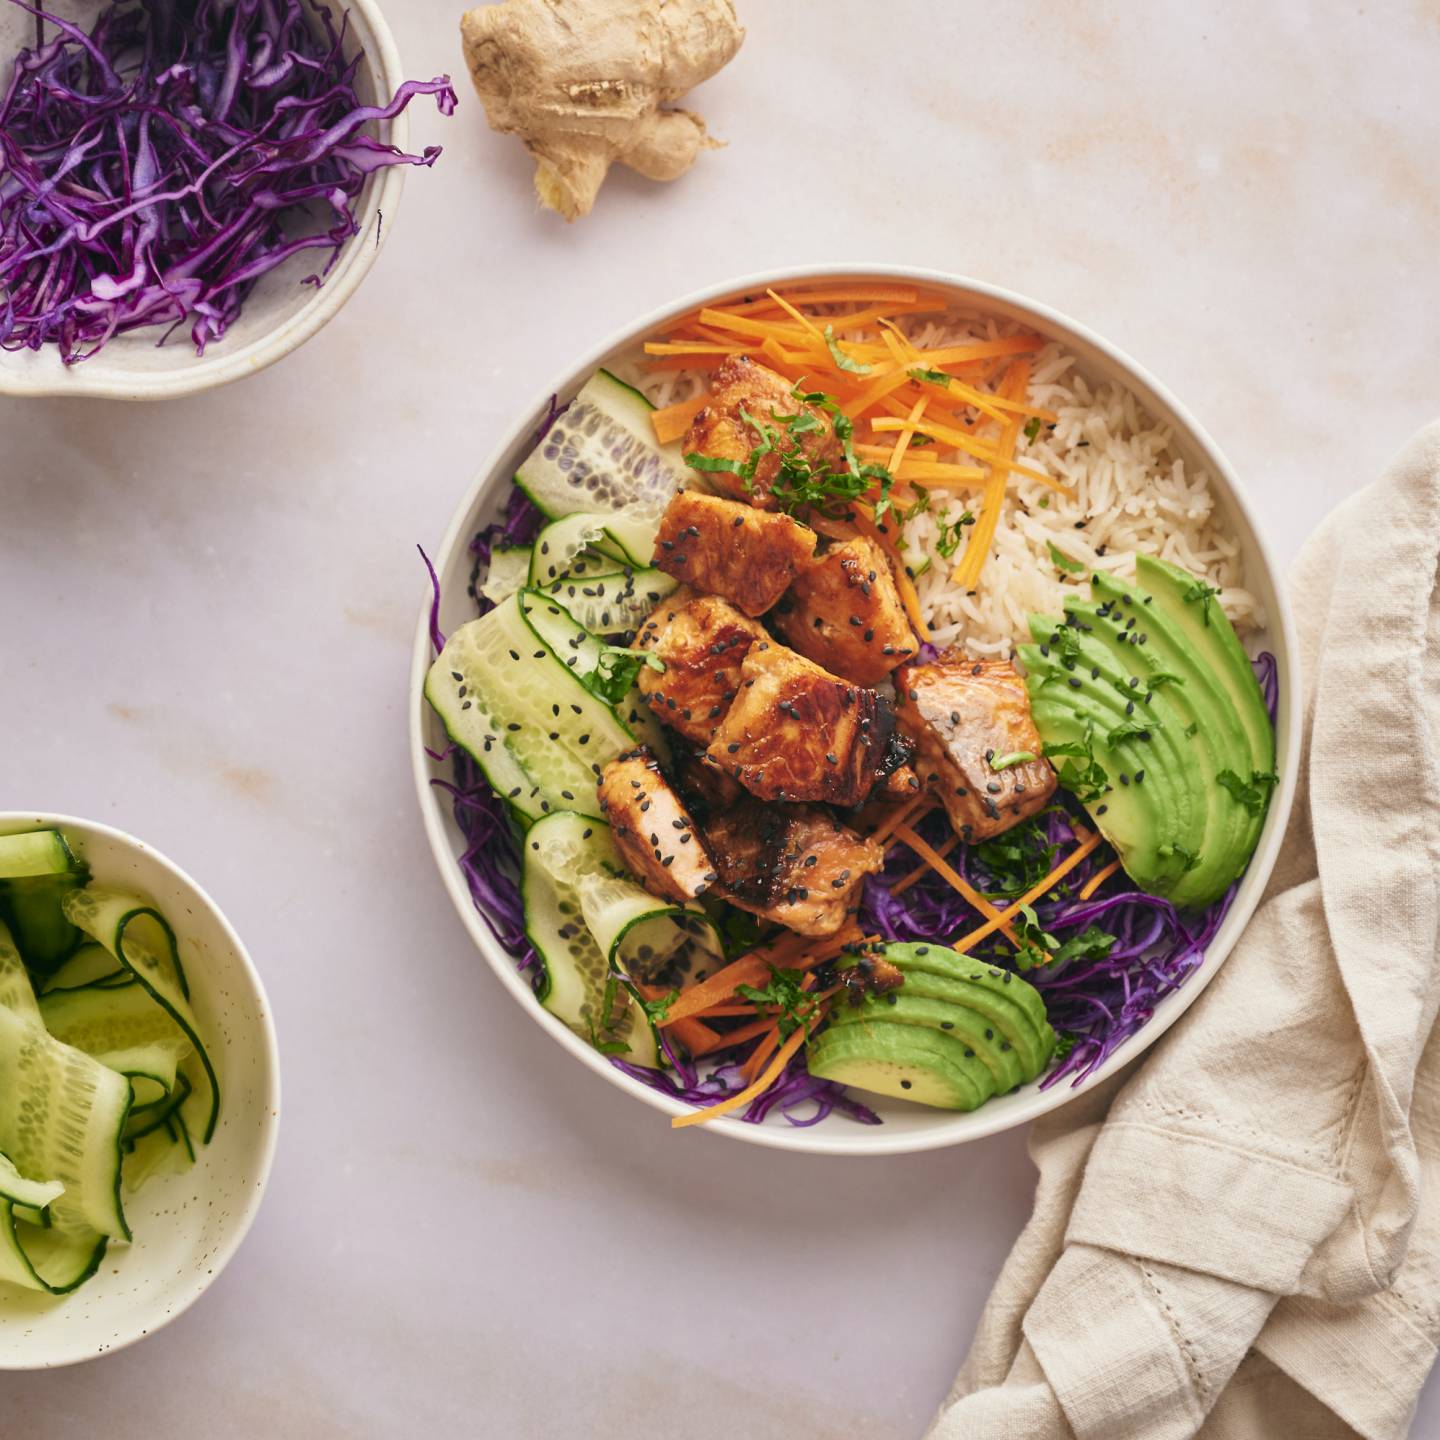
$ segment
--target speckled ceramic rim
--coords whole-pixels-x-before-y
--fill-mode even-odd
[[[364,191],[357,234],[347,241],[324,283],[307,304],[262,337],[227,352],[221,343],[210,357],[199,357],[182,370],[164,373],[126,372],[119,374],[92,361],[67,367],[43,353],[21,368],[8,368],[0,354],[0,395],[85,397],[127,400],[160,400],[198,393],[259,372],[305,343],[338,313],[371,269],[392,227],[400,201],[408,166],[394,165],[375,172]],[[357,16],[369,37],[362,48],[378,97],[390,97],[404,80],[402,66],[395,40],[375,0],[344,0],[343,8]],[[389,121],[385,140],[404,150],[409,144],[409,116],[404,110]],[[386,217],[379,236],[375,235],[377,215]]]
[[[127,833],[105,824],[72,816],[32,811],[0,811],[0,836],[37,828],[54,828],[78,839],[83,853],[85,837],[94,836],[141,853],[181,883],[199,907],[208,912],[238,961],[261,1021],[268,1087],[261,1118],[264,1129],[259,1167],[223,1239],[216,1246],[202,1281],[186,1292],[166,1314],[145,1317],[144,1327],[116,1336],[100,1353],[90,1346],[28,1364],[0,1363],[0,1371],[54,1369],[107,1357],[159,1332],[187,1311],[224,1270],[248,1234],[264,1197],[278,1139],[281,1101],[279,1055],[271,1008],[262,982],[246,948],[214,900],[188,873],[148,844]],[[197,1165],[204,1165],[204,1150],[199,1151]]]
[[[901,1132],[888,1126],[862,1126],[835,1115],[811,1129],[722,1118],[697,1128],[764,1146],[819,1154],[880,1155],[929,1150],[981,1138],[1029,1122],[1085,1092],[1140,1055],[1180,1018],[1215,975],[1254,911],[1275,863],[1294,797],[1300,745],[1300,680],[1292,616],[1278,571],[1235,473],[1214,442],[1176,398],[1128,355],[1083,326],[1045,305],[999,287],[937,271],[880,264],[833,264],[780,269],[712,285],[645,315],[594,348],[539,392],[500,440],[455,511],[434,562],[443,577],[457,547],[464,548],[512,476],[505,459],[520,449],[552,394],[569,397],[597,367],[679,316],[722,298],[763,291],[766,286],[802,281],[863,279],[908,282],[946,291],[956,306],[1001,311],[1027,320],[1043,333],[1118,371],[1150,411],[1170,419],[1211,471],[1212,486],[1251,564],[1249,580],[1264,593],[1268,615],[1267,646],[1277,657],[1281,690],[1277,737],[1280,776],[1261,838],[1232,908],[1207,950],[1203,964],[1179,990],[1164,999],[1146,1025],[1079,1086],[1058,1085],[1042,1092],[1035,1083],[968,1113],[931,1111],[924,1127]],[[412,762],[425,828],[446,888],[475,945],[527,1013],[582,1064],[666,1116],[685,1113],[691,1108],[625,1075],[535,1002],[527,984],[474,907],[447,830],[450,818],[430,778],[442,773],[425,754],[427,712],[422,686],[431,658],[427,595],[417,627],[412,662],[410,713]]]

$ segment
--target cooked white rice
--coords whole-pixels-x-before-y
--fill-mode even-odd
[[[1036,356],[1028,400],[1057,414],[1058,422],[1018,441],[1017,458],[1065,485],[1064,494],[1019,475],[1008,486],[996,533],[976,591],[968,593],[951,579],[966,542],[947,558],[939,553],[944,521],[954,522],[968,509],[979,515],[981,483],[964,491],[930,487],[930,506],[905,525],[903,553],[914,572],[921,608],[938,647],[959,644],[978,656],[1004,656],[1028,636],[1028,614],[1059,615],[1069,594],[1088,595],[1088,574],[1098,569],[1133,577],[1136,553],[1160,554],[1219,588],[1219,601],[1241,635],[1265,625],[1263,611],[1245,585],[1239,548],[1217,514],[1206,471],[1190,471],[1173,448],[1171,428],[1154,423],[1127,390],[1115,383],[1091,384],[1074,355],[1050,343]],[[905,328],[921,349],[1016,333],[1015,323],[952,314],[938,321],[917,316]],[[687,398],[707,382],[702,372],[653,372],[638,362],[624,375],[659,406]],[[936,444],[916,453],[927,458],[979,463]],[[1072,574],[1060,571],[1049,546],[1085,568]]]

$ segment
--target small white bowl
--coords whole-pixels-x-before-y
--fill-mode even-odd
[[[128,1245],[112,1243],[97,1273],[71,1294],[55,1298],[0,1283],[0,1371],[59,1367],[111,1353],[156,1332],[187,1309],[218,1276],[244,1239],[262,1200],[275,1149],[279,1118],[279,1064],[274,1029],[263,985],[240,940],[206,892],[173,863],[137,839],[105,825],[61,815],[0,812],[0,836],[45,827],[61,830],[100,884],[132,889],[154,901],[175,930],[197,1019],[221,1084],[221,1110],[211,1144],[197,1147],[195,1166],[184,1173],[154,1176],[124,1202],[134,1240]]]
[[[186,325],[176,330],[163,345],[155,344],[162,331],[150,327],[115,337],[92,358],[66,367],[54,345],[15,352],[0,350],[0,396],[83,396],[125,400],[165,399],[204,391],[263,370],[311,338],[340,310],[369,271],[395,219],[408,167],[396,164],[371,174],[355,207],[359,231],[346,242],[320,288],[301,283],[329,252],[321,250],[301,251],[260,279],[228,333],[197,357]],[[331,9],[348,14],[350,45],[362,53],[355,89],[364,104],[388,101],[404,78],[396,44],[375,0],[347,0]],[[0,2],[0,88],[7,79],[17,50],[34,42],[34,18],[20,7]],[[51,0],[46,9],[58,17],[88,25],[108,0]],[[407,148],[409,117],[403,112],[373,128],[379,141]]]
[[[1103,1080],[1154,1043],[1198,997],[1223,962],[1253,912],[1276,860],[1293,799],[1299,756],[1298,656],[1292,620],[1279,575],[1232,468],[1207,434],[1171,394],[1117,347],[1052,309],[994,286],[933,271],[894,265],[798,267],[735,280],[691,294],[633,322],[542,388],[532,405],[518,415],[461,500],[434,560],[441,588],[440,629],[447,634],[475,614],[466,593],[472,535],[502,510],[517,465],[532,446],[534,433],[553,395],[568,401],[598,367],[609,365],[687,312],[798,281],[880,281],[911,283],[946,294],[955,305],[1016,320],[1069,348],[1092,379],[1117,381],[1129,388],[1153,418],[1174,428],[1175,445],[1189,470],[1207,469],[1218,510],[1226,516],[1243,554],[1248,588],[1257,596],[1270,621],[1260,643],[1277,657],[1280,693],[1277,738],[1279,776],[1260,841],[1233,904],[1199,967],[1180,988],[1161,999],[1148,1023],[1077,1086],[1065,1080],[1045,1091],[1035,1082],[963,1114],[860,1094],[884,1119],[880,1126],[861,1125],[835,1112],[814,1127],[794,1128],[775,1110],[761,1125],[723,1116],[702,1129],[763,1145],[814,1153],[874,1155],[926,1150],[980,1138],[1033,1120]],[[449,775],[425,751],[445,749],[445,735],[422,693],[431,658],[428,598],[417,627],[413,652],[410,702],[412,763],[427,834],[448,891],[474,943],[518,1002],[564,1048],[611,1083],[670,1116],[692,1109],[624,1074],[537,1003],[511,957],[500,947],[472,901],[457,859],[465,847],[445,796],[429,782]]]

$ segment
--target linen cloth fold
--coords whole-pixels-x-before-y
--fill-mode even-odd
[[[1128,1440],[1318,1440],[1403,1437],[1440,1339],[1440,951],[1440,423],[1421,431],[1377,482],[1339,508],[1305,547],[1290,578],[1305,689],[1300,783],[1281,858],[1255,917],[1211,986],[1138,1068],[1131,1068],[1037,1123],[1030,1148],[1041,1174],[1034,1213],[1006,1263],[930,1440]]]

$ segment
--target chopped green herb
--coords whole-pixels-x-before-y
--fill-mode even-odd
[[[1024,426],[1023,433],[1028,440],[1033,442],[1037,437],[1042,427],[1042,420],[1038,417],[1034,417]]]
[[[954,522],[940,521],[936,545],[937,552],[945,559],[951,558],[959,548],[965,527],[975,524],[975,518],[971,512],[966,510]]]
[[[824,332],[825,341],[832,358],[840,370],[859,375],[871,374],[873,367],[855,360],[844,352],[835,338],[833,325],[826,325]]]
[[[1203,581],[1198,581],[1183,593],[1182,598],[1185,602],[1199,601],[1202,606],[1202,613],[1204,624],[1208,627],[1210,623],[1210,608],[1213,598],[1221,592],[1218,588],[1210,586]]]
[[[588,1019],[589,1038],[593,1047],[602,1054],[613,1055],[628,1053],[629,1045],[624,1041],[616,1039],[606,1040],[604,1036],[614,1034],[621,1017],[615,1013],[615,1007],[620,995],[619,981],[611,974],[607,979],[603,994],[601,1018],[598,1029],[592,1014]]]
[[[1048,494],[1041,497],[1038,502],[1038,508],[1043,509],[1048,509],[1050,505],[1050,497]]]
[[[1199,726],[1198,722],[1192,722],[1184,731],[1185,738],[1191,738],[1198,733]]]
[[[935,444],[934,438],[927,434],[916,432],[912,437],[910,444],[910,448],[916,448]]]
[[[1143,723],[1127,721],[1111,729],[1106,738],[1107,747],[1112,748],[1142,736],[1148,736],[1153,729],[1159,728],[1159,721],[1147,720]]]
[[[1062,570],[1068,573],[1076,573],[1083,572],[1086,568],[1084,563],[1070,558],[1061,553],[1052,541],[1048,545],[1050,557],[1053,563]]]
[[[1021,750],[990,758],[989,767],[993,772],[999,772],[1017,765],[1033,762],[1037,757],[1033,752],[1026,750]]]
[[[596,662],[596,668],[586,679],[587,685],[593,692],[613,705],[618,703],[630,691],[642,667],[664,674],[665,662],[651,651],[621,646],[604,645]]]
[[[1117,937],[1092,925],[1079,934],[1070,937],[1060,944],[1053,954],[1052,960],[1056,965],[1076,960],[1086,960],[1103,959],[1108,955],[1116,942]]]
[[[936,384],[948,389],[951,377],[943,371],[917,367],[908,370],[909,376],[919,382]]]
[[[1253,815],[1259,815],[1265,807],[1271,789],[1278,779],[1277,773],[1252,771],[1250,782],[1246,782],[1232,770],[1227,769],[1219,772],[1216,777],[1217,782]]]
[[[666,995],[650,1000],[640,1000],[641,1005],[652,1024],[661,1024],[668,1016],[669,1007],[679,998],[680,992],[679,988],[672,988]]]
[[[1163,858],[1179,858],[1184,860],[1184,871],[1188,873],[1199,865],[1200,861],[1199,856],[1181,844],[1170,842],[1160,845],[1157,853]]]
[[[805,971],[793,969],[782,969],[770,965],[771,978],[763,988],[746,985],[736,986],[736,994],[755,1005],[758,1014],[763,1017],[770,1006],[779,1007],[778,1026],[780,1038],[784,1040],[813,1013],[816,1007],[816,1000],[802,989]]]

